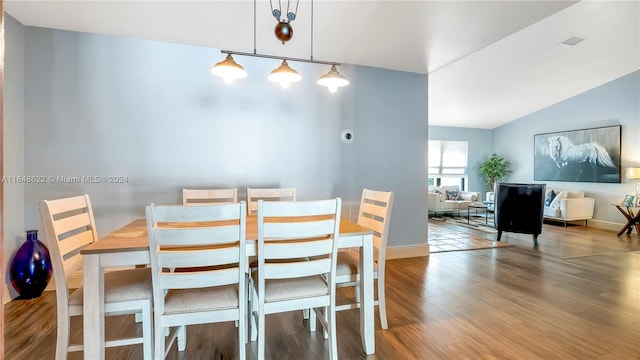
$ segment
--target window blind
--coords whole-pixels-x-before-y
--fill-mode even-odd
[[[465,141],[452,141],[428,140],[428,173],[429,177],[459,177],[467,175],[467,155],[468,143]]]

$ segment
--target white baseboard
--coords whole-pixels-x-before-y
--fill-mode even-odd
[[[620,230],[624,225],[625,224],[620,223],[591,219],[592,220],[588,220],[587,226],[602,229],[616,231],[616,232]]]
[[[4,284],[3,289],[3,305],[4,305],[11,301],[12,299],[11,295],[9,291],[8,286],[7,284]]]
[[[401,246],[387,247],[386,256],[387,259],[394,259],[416,257],[429,256],[429,244],[427,243],[425,244],[420,244],[405,246]]]
[[[625,225],[621,223],[600,220],[594,219],[588,219],[587,222],[587,228],[594,228],[613,231],[618,231]],[[585,220],[576,220],[574,221],[570,221],[567,223],[574,225],[585,226]],[[556,221],[560,223],[564,222],[562,220],[558,220],[550,219],[545,218],[545,219],[553,222]]]

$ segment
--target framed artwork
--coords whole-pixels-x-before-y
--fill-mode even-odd
[[[626,207],[631,207],[635,205],[634,202],[634,195],[626,195],[623,201],[623,206]]]
[[[534,135],[534,180],[550,181],[621,183],[621,125],[613,126]]]

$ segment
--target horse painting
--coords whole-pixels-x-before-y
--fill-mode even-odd
[[[548,138],[549,143],[550,155],[558,168],[563,168],[570,164],[588,163],[593,166],[600,166],[612,168],[616,168],[616,166],[606,150],[597,143],[586,143],[578,145],[574,145],[566,136],[552,136]]]
[[[584,182],[621,183],[621,143],[622,127],[618,125],[604,127],[540,134],[534,135],[534,180],[543,181],[563,181]]]

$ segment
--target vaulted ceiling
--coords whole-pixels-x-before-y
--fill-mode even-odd
[[[276,0],[255,2],[255,22],[253,1],[25,1],[5,0],[5,11],[24,25],[131,37],[247,52],[255,50],[259,53],[290,57],[307,58],[429,74],[429,125],[491,129],[632,72],[640,68],[640,1],[376,1]],[[271,14],[271,3],[275,8],[282,4],[282,13],[297,7],[293,39],[284,45],[275,38],[272,31],[277,22]],[[586,39],[575,46],[561,44],[573,35]],[[212,63],[222,59],[212,57]]]

